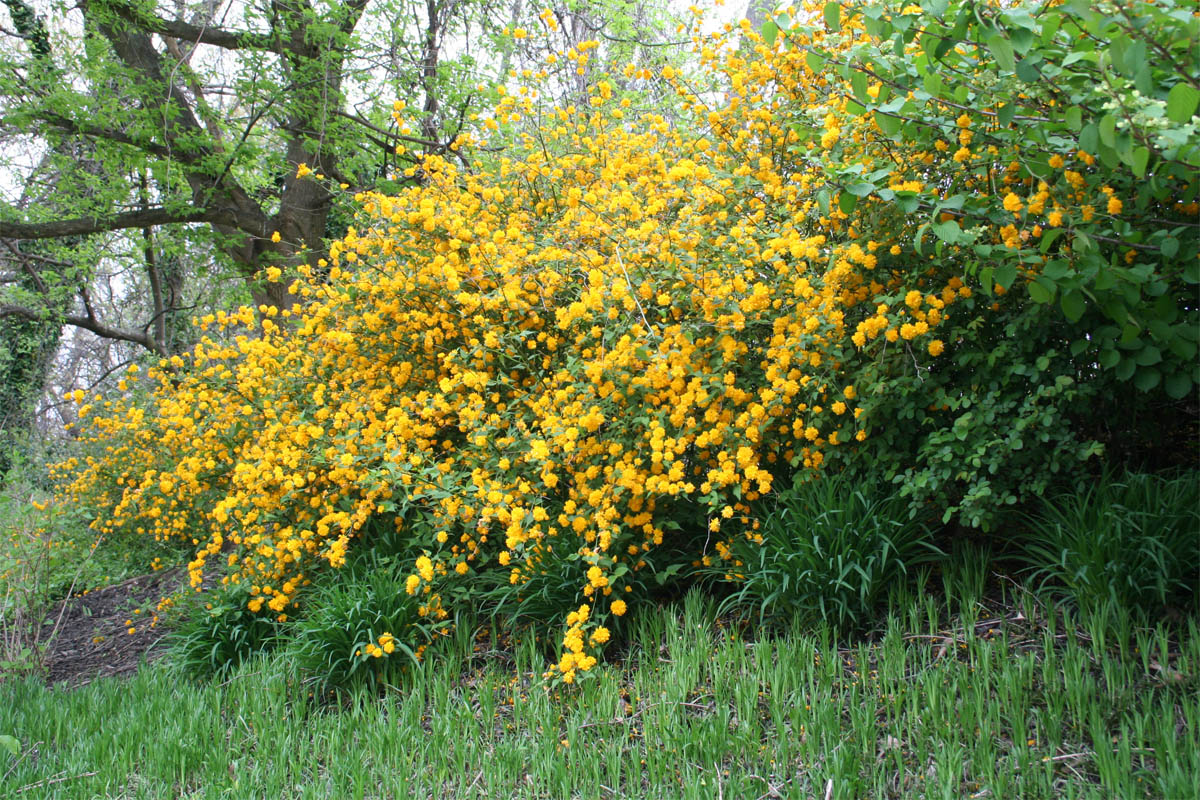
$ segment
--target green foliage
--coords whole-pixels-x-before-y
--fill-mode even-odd
[[[761,542],[748,536],[735,538],[731,547],[732,565],[728,561],[713,568],[713,572],[729,573],[739,587],[721,608],[748,611],[764,622],[820,622],[841,631],[868,626],[875,621],[873,613],[892,587],[906,576],[910,568],[940,553],[930,542],[930,530],[923,520],[909,518],[907,502],[898,494],[874,494],[859,488],[846,476],[832,475],[780,492],[760,526]]]
[[[1108,601],[1149,612],[1160,612],[1170,606],[1195,607],[1200,573],[1200,477],[1193,471],[1171,476],[1130,473],[1118,479],[1109,473],[1080,493],[1065,494],[1042,500],[1036,512],[1027,517],[1030,533],[1024,545],[1027,560],[1043,590],[1065,597],[1081,608],[1094,608]]]
[[[244,589],[214,591],[204,595],[204,606],[185,616],[181,625],[172,635],[175,647],[175,659],[187,674],[199,678],[227,675],[247,659],[271,649],[278,643],[278,626],[275,620],[248,610]]]
[[[31,680],[4,684],[0,731],[20,739],[27,757],[9,756],[0,739],[0,796],[65,798],[170,797],[371,798],[408,797],[541,799],[577,796],[581,787],[605,785],[613,796],[678,800],[760,797],[773,785],[782,797],[880,798],[909,797],[1098,798],[1191,797],[1200,768],[1200,707],[1194,702],[1200,663],[1200,638],[1193,622],[1179,633],[1163,625],[1134,625],[1125,647],[1085,621],[1042,615],[1027,605],[1023,620],[1005,619],[988,637],[971,624],[926,614],[927,597],[900,605],[877,641],[839,649],[828,629],[747,638],[713,624],[711,605],[692,597],[680,608],[646,609],[625,663],[600,666],[606,678],[547,694],[528,681],[542,667],[537,649],[529,638],[506,644],[452,636],[444,658],[426,662],[415,691],[355,692],[345,705],[317,714],[285,650],[248,662],[219,683],[183,682],[167,660],[158,660],[127,679],[102,679],[68,692]],[[480,659],[482,647],[507,658]]]
[[[894,484],[914,509],[940,509],[943,522],[955,521],[973,527],[992,528],[1000,512],[1023,499],[1040,495],[1053,486],[1075,486],[1085,479],[1084,466],[1104,450],[1085,420],[1108,382],[1081,363],[1087,355],[1071,356],[1070,326],[1033,305],[1015,304],[992,309],[977,295],[960,302],[962,308],[948,333],[955,343],[952,350],[926,368],[901,368],[881,362],[867,366],[862,404],[872,418],[890,421],[875,431],[858,452],[844,454],[846,466],[863,481],[881,480]]]
[[[839,91],[861,139],[823,159],[830,186],[814,198],[830,218],[848,214],[861,239],[896,244],[894,268],[901,272],[960,270],[976,294],[947,317],[946,357],[926,367],[917,351],[908,370],[885,361],[864,366],[862,380],[865,416],[877,420],[865,448],[841,456],[862,479],[895,481],[918,509],[931,501],[950,522],[992,528],[1003,509],[1058,487],[1080,487],[1092,459],[1104,452],[1123,463],[1163,462],[1171,441],[1196,435],[1189,421],[1199,381],[1200,306],[1197,302],[1200,139],[1196,112],[1200,65],[1194,46],[1200,24],[1187,3],[983,4],[957,1],[903,7],[867,2],[825,4],[823,27],[814,12],[802,25],[777,17],[765,33],[804,53],[810,67]],[[799,113],[794,123],[802,148],[814,153],[820,115]],[[1178,454],[1175,463],[1195,460],[1195,447]],[[903,298],[883,295],[876,300],[896,306]]]
[[[422,599],[406,591],[404,566],[398,559],[368,556],[340,571],[328,573],[306,598],[305,611],[290,633],[292,640],[290,650],[301,671],[313,681],[315,694],[322,697],[330,691],[362,686],[375,690],[394,682],[402,670],[414,668],[426,647],[416,642],[429,642],[434,632],[446,628],[449,623],[435,624],[426,620],[421,611]]]

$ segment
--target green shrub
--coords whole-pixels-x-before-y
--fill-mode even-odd
[[[847,477],[832,475],[782,491],[760,527],[761,544],[752,537],[738,537],[730,547],[729,558],[717,572],[728,573],[741,587],[722,604],[722,613],[733,608],[755,613],[764,622],[821,621],[843,631],[868,625],[877,606],[894,584],[907,576],[909,568],[940,553],[930,540],[930,530],[923,521],[909,516],[908,502],[897,493],[875,495],[856,487]]]
[[[1063,494],[1041,500],[1038,511],[1027,517],[1030,532],[1023,551],[1041,590],[1068,599],[1082,608],[1091,608],[1111,600],[1125,606],[1150,611],[1174,604],[1194,604],[1200,567],[1200,478],[1195,471],[1169,476],[1130,473],[1119,480],[1109,474],[1080,494]]]

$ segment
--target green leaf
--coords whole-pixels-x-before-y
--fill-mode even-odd
[[[1110,369],[1117,365],[1121,357],[1119,351],[1109,347],[1108,349],[1102,350],[1099,356],[1099,363],[1106,369]]]
[[[1029,295],[1036,302],[1041,304],[1048,303],[1054,296],[1056,288],[1055,284],[1042,276],[1038,276],[1035,280],[1028,285]]]
[[[954,244],[958,242],[960,238],[961,230],[957,222],[953,220],[937,223],[931,226],[934,233],[938,238],[950,244]]]
[[[866,75],[862,71],[855,70],[851,76],[851,84],[854,96],[862,103],[866,104],[870,102],[870,98],[867,92],[868,88],[867,79]]]
[[[1170,121],[1182,124],[1188,122],[1195,112],[1200,101],[1200,91],[1181,81],[1174,86],[1168,94],[1167,101],[1167,114]]]
[[[1007,128],[1011,123],[1015,114],[1015,104],[1009,102],[1002,106],[997,111],[997,119],[1001,127]]]
[[[996,267],[994,271],[994,276],[996,283],[1000,285],[1007,291],[1012,285],[1017,275],[1017,268],[1015,264],[1011,263],[1005,263]]]
[[[865,197],[871,194],[875,187],[873,184],[864,182],[857,182],[847,186],[847,191],[857,197]]]
[[[1095,154],[1098,148],[1099,138],[1097,127],[1095,123],[1089,123],[1080,130],[1078,142],[1081,149],[1089,153]]]
[[[11,755],[15,757],[20,755],[20,743],[18,739],[10,735],[0,735],[0,746],[7,750]]]
[[[994,33],[986,38],[986,43],[989,49],[992,53],[998,65],[1002,71],[1011,72],[1015,69],[1015,62],[1014,53],[1012,45],[1008,40],[998,33]]]
[[[1161,374],[1159,370],[1154,368],[1139,370],[1134,379],[1134,383],[1137,388],[1144,392],[1148,392],[1157,387],[1161,381]]]
[[[884,133],[890,137],[894,137],[900,129],[902,123],[900,119],[894,116],[884,113],[880,111],[876,111],[874,117],[877,124]]]
[[[816,198],[818,206],[822,216],[828,216],[831,208],[830,201],[830,194],[828,190],[824,189],[819,192],[818,193]]]
[[[1106,146],[1111,148],[1115,146],[1115,129],[1116,117],[1112,114],[1107,114],[1099,123],[1098,130],[1100,141]]]
[[[779,26],[774,20],[768,19],[763,24],[761,28],[761,34],[764,41],[770,46],[774,45],[779,31]]]
[[[1150,154],[1149,149],[1143,146],[1136,147],[1132,154],[1132,167],[1134,172],[1139,178],[1145,176]]]
[[[805,58],[807,65],[814,73],[818,73],[822,71],[827,63],[826,59],[814,51],[811,50],[806,53]]]
[[[1077,106],[1072,106],[1066,111],[1065,118],[1066,123],[1069,129],[1073,131],[1079,131],[1082,125],[1082,110]]]
[[[824,8],[824,20],[828,28],[832,31],[836,31],[840,30],[840,19],[841,13],[840,4],[836,2],[828,2]]]
[[[941,75],[935,71],[931,71],[925,75],[923,82],[923,86],[925,90],[931,97],[936,98],[940,97],[944,87]]]
[[[850,214],[857,207],[858,198],[853,194],[848,191],[840,193],[838,203],[840,210],[846,214]]]
[[[1064,314],[1070,322],[1076,322],[1081,318],[1086,308],[1086,302],[1084,296],[1078,290],[1068,290],[1062,294],[1060,301]]]
[[[1180,243],[1178,239],[1169,235],[1168,237],[1164,238],[1161,244],[1161,249],[1162,255],[1166,258],[1173,258],[1179,250]]]
[[[1166,379],[1164,383],[1164,388],[1167,394],[1172,398],[1177,400],[1183,398],[1191,391],[1192,385],[1192,380],[1185,372],[1175,372]]]
[[[922,245],[924,233],[929,227],[929,223],[923,224],[917,229],[914,240],[914,248],[918,255],[923,255],[922,250]]]
[[[1033,42],[1034,36],[1033,32],[1027,28],[1018,27],[1011,30],[1011,39],[1015,51],[1023,56],[1028,53]]]
[[[895,194],[896,204],[904,213],[909,214],[913,213],[919,209],[920,205],[920,198],[917,193],[909,191],[897,191]]]
[[[1057,282],[1075,273],[1069,262],[1060,259],[1056,259],[1047,263],[1041,271],[1041,274],[1052,281]]]
[[[1151,366],[1162,362],[1161,350],[1153,345],[1147,345],[1139,351],[1135,357],[1136,363],[1140,366]]]

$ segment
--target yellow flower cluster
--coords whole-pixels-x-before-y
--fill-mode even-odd
[[[591,667],[610,633],[591,607],[625,615],[634,579],[687,514],[754,535],[749,503],[772,490],[780,475],[821,468],[830,449],[865,439],[873,422],[862,406],[868,389],[846,379],[859,359],[938,356],[946,345],[932,335],[970,288],[943,270],[912,275],[896,266],[901,241],[870,241],[857,234],[869,210],[841,211],[837,187],[807,152],[792,119],[816,119],[814,146],[866,171],[891,168],[898,191],[922,189],[909,164],[890,162],[887,148],[870,146],[864,127],[796,48],[731,46],[735,34],[695,39],[706,69],[732,89],[720,103],[664,71],[687,112],[684,123],[649,114],[633,119],[607,83],[597,83],[587,103],[544,111],[540,127],[515,134],[524,145],[471,168],[431,155],[398,195],[362,194],[360,224],[331,246],[327,260],[295,277],[296,310],[264,307],[200,318],[207,334],[191,353],[162,362],[146,374],[149,401],[107,400],[79,409],[92,454],[61,464],[65,494],[103,510],[94,528],[194,541],[193,584],[216,559],[249,591],[251,608],[283,614],[322,562],[338,568],[369,522],[404,528],[405,509],[421,508],[433,526],[405,590],[422,596],[421,614],[444,619],[448,594],[476,570],[498,565],[518,588],[575,556],[585,565],[577,609],[570,611],[556,675],[568,682]],[[480,128],[513,131],[528,121],[532,94],[506,94]],[[365,652],[378,658],[396,645],[382,637]],[[836,193],[828,210],[814,199],[821,190]],[[815,43],[847,49],[852,37]]]
[[[396,640],[393,634],[386,632],[379,636],[377,642],[370,642],[363,649],[356,652],[357,656],[362,657],[381,658],[394,652],[396,648]]]

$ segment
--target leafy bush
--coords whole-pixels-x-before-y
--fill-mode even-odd
[[[712,569],[740,587],[722,604],[722,611],[737,609],[755,614],[763,622],[819,621],[840,630],[860,628],[875,621],[873,613],[895,584],[905,578],[910,568],[941,553],[932,545],[929,527],[922,521],[909,518],[907,501],[896,493],[876,496],[865,492],[844,476],[829,476],[780,492],[770,504],[758,533],[734,539]]]
[[[593,76],[586,104],[535,109],[536,86],[508,92],[454,148],[467,163],[430,155],[396,194],[361,193],[359,223],[295,278],[292,308],[263,307],[201,318],[207,337],[190,353],[131,376],[132,398],[96,399],[80,409],[87,455],[62,464],[64,499],[97,512],[96,530],[195,541],[194,582],[225,552],[254,613],[281,615],[301,600],[313,574],[376,544],[410,555],[402,593],[434,622],[486,602],[507,580],[525,611],[566,621],[555,677],[568,682],[595,664],[617,617],[697,559],[709,535],[732,548],[762,525],[754,509],[779,486],[840,470],[862,486],[896,485],[907,502],[885,505],[898,521],[935,509],[946,520],[986,528],[1002,510],[1060,486],[1077,486],[1105,447],[1139,447],[1146,427],[1185,420],[1197,378],[1197,197],[1193,36],[1199,21],[1164,2],[1137,6],[1146,24],[1130,25],[1123,10],[1077,2],[1050,6],[952,1],[892,10],[870,4],[807,6],[800,19],[697,39],[696,74],[661,71],[685,108],[677,120],[633,112],[636,93],[616,93],[613,76]],[[811,556],[835,545],[883,576],[899,562],[858,542],[833,518],[836,540],[805,543]],[[828,607],[840,619],[875,596],[873,576]],[[495,159],[470,146],[497,131],[513,146]],[[374,625],[368,618],[326,655],[339,658]],[[562,55],[587,75],[589,43]],[[1135,412],[1114,423],[1106,398]],[[839,571],[813,584],[828,587],[849,580]],[[319,179],[305,164],[296,179]]]
[[[1041,500],[1038,511],[1027,518],[1030,531],[1024,550],[1033,575],[1045,591],[1061,594],[1082,608],[1096,608],[1111,600],[1123,607],[1155,612],[1172,605],[1191,608],[1196,602],[1200,572],[1200,475],[1192,471],[1170,477],[1150,474],[1130,474],[1118,479],[1109,474],[1080,494],[1063,494]]]

